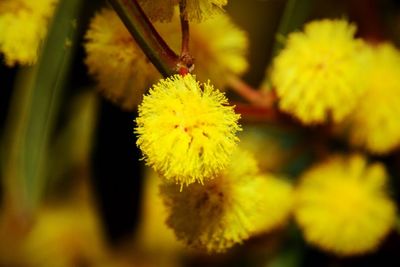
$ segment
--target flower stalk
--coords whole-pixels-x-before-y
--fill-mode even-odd
[[[188,73],[192,70],[193,64],[193,58],[190,54],[189,48],[190,34],[188,16],[186,11],[186,7],[187,1],[185,0],[181,0],[179,4],[180,16],[181,29],[182,35],[181,49],[180,62],[180,74],[184,74]]]
[[[179,70],[179,57],[166,43],[156,30],[136,0],[109,0],[109,1],[125,25],[145,54],[163,76],[166,77],[173,75]]]

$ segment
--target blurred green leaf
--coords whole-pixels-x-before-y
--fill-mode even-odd
[[[84,90],[73,99],[68,111],[68,120],[57,137],[50,151],[52,165],[49,168],[49,190],[51,193],[58,188],[54,188],[58,184],[64,185],[65,183],[64,178],[69,178],[68,173],[75,168],[79,168],[86,167],[89,161],[92,146],[94,137],[94,131],[97,123],[98,105],[99,105],[96,91],[92,89]],[[58,157],[58,155],[63,155],[63,157]]]
[[[287,0],[286,4],[276,35],[276,40],[273,49],[273,56],[276,56],[283,47],[287,36],[289,33],[299,29],[302,26],[309,16],[313,4],[313,0]]]
[[[49,27],[47,38],[43,46],[41,55],[37,64],[33,68],[24,69],[20,77],[20,84],[15,88],[12,105],[10,109],[2,159],[4,173],[6,201],[11,201],[13,208],[22,209],[18,212],[28,212],[33,211],[41,197],[46,176],[45,172],[48,166],[48,151],[50,140],[58,113],[73,55],[76,47],[77,32],[76,25],[85,0],[61,0],[55,12],[54,18]]]

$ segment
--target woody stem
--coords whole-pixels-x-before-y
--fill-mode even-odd
[[[125,25],[128,30],[149,59],[163,76],[166,77],[177,73],[180,60],[179,56],[170,48],[154,27],[136,0],[109,0],[109,1]]]

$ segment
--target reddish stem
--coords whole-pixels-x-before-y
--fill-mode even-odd
[[[189,23],[186,9],[187,1],[185,0],[180,0],[179,6],[180,12],[181,34],[182,32],[181,51],[179,66],[182,69],[187,69],[185,70],[179,71],[185,74],[189,73],[193,65],[193,58],[190,53],[189,48],[190,36]]]
[[[274,111],[275,107],[274,105],[277,99],[275,91],[271,90],[265,90],[261,91],[255,89],[238,78],[233,76],[229,78],[229,84],[234,91],[250,103],[256,106],[261,107],[268,108]]]

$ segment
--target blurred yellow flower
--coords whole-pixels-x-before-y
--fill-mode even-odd
[[[400,142],[400,52],[392,44],[386,43],[378,46],[370,48],[371,58],[369,70],[363,78],[367,84],[367,88],[366,92],[358,103],[357,107],[351,115],[349,120],[350,124],[350,137],[353,144],[366,147],[370,151],[374,153],[380,154],[389,152],[399,146]]]
[[[36,222],[23,244],[24,260],[28,266],[53,267],[90,266],[98,266],[107,256],[106,249],[99,223],[92,209],[87,206],[66,204],[68,205],[62,206],[46,207],[41,209]]]
[[[209,83],[201,84],[196,81],[194,76],[189,74],[183,77],[178,75],[162,80],[151,89],[148,95],[144,96],[143,102],[138,109],[139,116],[136,120],[137,126],[135,131],[138,135],[137,144],[142,151],[146,162],[167,179],[171,179],[183,186],[196,182],[202,183],[206,179],[211,179],[227,166],[231,154],[236,147],[238,139],[235,134],[241,129],[237,122],[240,116],[234,113],[232,106],[228,106],[228,101],[223,94],[216,89]]]
[[[145,55],[136,43],[115,12],[110,9],[104,9],[92,19],[89,29],[86,34],[85,39],[86,58],[85,62],[88,67],[90,74],[94,76],[102,93],[108,98],[114,102],[118,103],[122,108],[129,110],[135,109],[142,99],[144,91],[161,76],[153,65],[147,59]]]
[[[57,0],[38,0],[34,1],[30,0],[2,0],[0,3],[0,52],[4,54],[5,63],[9,66],[13,66],[17,64],[26,65],[32,65],[37,61],[40,47],[46,35],[47,31],[48,22],[53,13]]]
[[[396,210],[394,202],[388,197],[386,190],[387,175],[384,167],[381,163],[368,164],[365,158],[359,155],[350,156],[336,156],[313,167],[303,175],[297,190],[295,210],[295,218],[302,229],[308,242],[325,250],[344,256],[364,253],[376,249],[384,237],[391,229],[395,223]]]
[[[167,223],[175,232],[176,236],[186,244],[191,247],[210,252],[222,252],[236,244],[240,243],[251,235],[270,230],[285,221],[291,207],[291,186],[271,176],[260,175],[254,157],[248,152],[237,150],[233,156],[229,167],[220,175],[213,180],[207,181],[204,185],[196,184],[190,185],[181,193],[179,186],[172,183],[166,183],[161,186],[161,192],[165,202],[170,211]]]
[[[356,27],[343,20],[326,20],[311,22],[305,26],[304,32],[296,32],[289,35],[287,41],[286,46],[275,59],[272,67],[271,79],[279,98],[279,108],[293,115],[306,124],[319,123],[332,119],[336,122],[340,121],[353,110],[365,87],[361,76],[362,58],[359,54],[359,50],[363,45],[361,41],[354,39]]]
[[[222,9],[228,2],[228,0],[187,0],[187,4],[186,9],[189,20],[199,22],[205,19],[207,19],[220,12],[224,9]],[[179,0],[138,0],[141,6],[149,17],[151,19],[155,21],[170,21],[173,16],[175,6],[179,4]]]

